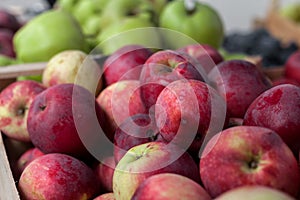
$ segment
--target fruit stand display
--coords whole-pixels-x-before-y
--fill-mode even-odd
[[[191,200],[262,199],[297,200],[300,196],[300,172],[299,167],[300,151],[300,50],[300,24],[293,20],[293,9],[280,10],[278,2],[274,1],[264,19],[255,19],[253,30],[248,33],[225,33],[222,18],[213,7],[200,1],[185,0],[113,0],[58,0],[52,9],[44,11],[22,25],[15,21],[16,27],[1,27],[1,11],[0,16],[0,28],[11,28],[7,50],[1,54],[0,62],[0,200],[54,199],[107,200],[187,199]],[[3,13],[12,20],[18,20],[8,13]]]

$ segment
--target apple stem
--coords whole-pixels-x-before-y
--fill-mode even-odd
[[[195,10],[196,6],[196,0],[184,0],[184,4],[186,9],[188,12],[188,13],[192,14]]]

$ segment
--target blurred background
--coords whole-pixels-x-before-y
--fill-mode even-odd
[[[219,12],[223,19],[227,33],[232,32],[237,30],[246,31],[251,29],[253,20],[258,17],[263,18],[266,14],[267,10],[272,2],[272,0],[261,0],[257,1],[243,0],[200,0],[211,5]],[[49,7],[48,1],[46,0],[0,0],[0,8],[6,8],[20,14],[23,12],[27,12],[27,17],[29,17],[35,13],[40,11]],[[299,0],[280,0],[281,5],[285,5],[289,4],[293,2],[299,2]],[[50,1],[54,0],[49,0]]]

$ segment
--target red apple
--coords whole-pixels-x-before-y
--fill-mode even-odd
[[[41,156],[45,154],[38,149],[39,148],[34,147],[32,148],[31,148],[26,151],[21,155],[16,164],[16,167],[20,175],[24,170],[32,161]]]
[[[104,194],[103,194],[93,199],[94,200],[115,200],[114,194],[112,193],[106,193]]]
[[[13,40],[14,34],[11,30],[0,28],[0,54],[2,54],[6,56],[14,58],[15,57],[15,53],[13,44]],[[1,16],[1,11],[0,14]]]
[[[182,52],[186,53],[196,59],[201,65],[204,69],[206,73],[209,73],[211,70],[213,68],[224,60],[222,56],[218,51],[218,50],[211,46],[206,44],[191,44],[193,45],[189,45],[177,50],[178,52]]]
[[[227,106],[227,113],[228,117],[239,118],[243,118],[246,111],[248,107],[252,102],[255,98],[263,92],[271,87],[271,83],[269,79],[262,73],[258,69],[255,65],[247,61],[243,60],[230,60],[222,62],[215,67],[209,74],[209,78],[213,83],[220,94],[226,100]]]
[[[245,115],[243,124],[251,126],[260,126],[265,127],[271,129],[280,135],[284,142],[291,148],[293,152],[297,155],[300,149],[300,88],[294,85],[288,84],[282,84],[274,87],[268,90],[263,93],[258,97],[253,102],[248,109]]]
[[[48,154],[40,157],[31,162],[24,170],[20,178],[18,186],[22,199],[32,200],[35,199],[55,199],[74,200],[89,199],[93,197],[97,194],[99,187],[97,180],[92,170],[82,162],[73,157],[63,154],[52,153],[54,154]]]
[[[257,185],[254,185],[250,186],[243,186],[236,188],[235,188],[224,193],[217,197],[215,200],[242,200],[240,199],[247,200],[295,200],[294,198],[287,194],[283,192],[269,187]]]
[[[22,141],[30,141],[29,134],[27,128],[27,124],[28,110],[35,96],[37,95],[46,89],[46,87],[39,83],[34,81],[27,80],[25,81],[21,81],[15,82],[11,84],[1,91],[0,96],[0,130],[6,135],[11,138]]]
[[[211,200],[211,198],[208,194],[199,184],[188,178],[181,175],[174,174],[168,173],[163,173],[161,174],[153,175],[140,184],[140,185],[135,192],[132,198],[132,200],[178,200],[186,199],[191,200]]]
[[[141,70],[143,65],[148,58],[152,53],[150,50],[142,46],[138,45],[126,45],[116,51],[107,58],[104,63],[104,74],[106,85],[110,85],[120,80],[139,80]]]
[[[240,186],[249,185],[259,185],[266,186],[283,191],[295,197],[298,192],[300,181],[300,176],[296,160],[292,152],[282,140],[278,134],[267,128],[251,126],[239,126],[227,129],[214,136],[209,142],[205,148],[201,157],[200,164],[200,175],[205,188],[212,197],[214,198],[229,190]]]
[[[297,51],[290,55],[285,64],[285,77],[296,80],[298,82],[300,82],[300,51]]]
[[[103,190],[106,192],[112,192],[112,180],[114,171],[116,164],[113,156],[112,156],[104,158],[94,169],[96,176],[97,176],[101,186],[102,190]]]
[[[199,69],[199,64],[191,57],[185,54],[170,50],[165,50],[163,51],[159,51],[150,56],[143,67],[141,73],[140,77],[141,87],[141,95],[146,107],[149,109],[156,101],[158,96],[165,86],[174,81],[181,79],[190,79],[203,80],[201,72],[205,71],[204,70]]]
[[[114,157],[117,164],[119,161],[125,154],[128,150],[135,146],[153,141],[162,141],[162,138],[160,136],[155,123],[155,120],[150,117],[149,115],[143,114],[139,114],[131,117],[124,121],[117,129],[115,133],[114,140]]]
[[[49,88],[35,97],[29,109],[27,124],[29,134],[33,144],[45,153],[63,153],[78,157],[85,157],[89,154],[85,146],[82,141],[89,139],[93,141],[94,134],[98,134],[97,127],[103,116],[102,111],[96,102],[94,95],[86,89],[78,85],[70,84],[59,84]]]
[[[0,28],[3,28],[11,30],[12,32],[16,32],[21,26],[21,25],[16,16],[12,13],[7,10],[1,9],[0,12]]]
[[[225,116],[226,114],[226,108],[224,100],[218,95],[216,91],[204,82],[196,80],[188,80],[182,79],[171,83],[162,91],[158,97],[155,107],[155,118],[158,129],[161,135],[167,142],[171,142],[181,146],[183,149],[189,149],[190,154],[197,156],[205,137],[210,137],[222,130],[226,122]]]
[[[136,146],[130,149],[122,158],[116,166],[113,178],[113,190],[116,199],[131,199],[134,193],[141,183],[148,178],[153,175],[163,173],[174,173],[182,175],[192,179],[197,182],[200,181],[199,177],[198,168],[192,157],[183,150],[176,146],[172,144],[168,144],[161,142],[151,142]]]
[[[147,113],[146,109],[140,95],[140,84],[138,80],[123,80],[112,84],[104,89],[97,98],[97,101],[103,110],[105,111],[107,124],[103,127],[106,131],[108,138],[113,142],[114,135],[116,128],[120,126],[120,124],[124,122],[127,118],[133,115],[143,113]]]

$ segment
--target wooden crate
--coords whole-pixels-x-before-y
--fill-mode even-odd
[[[13,175],[9,161],[9,157],[7,151],[13,151],[13,149],[6,148],[1,132],[0,133],[0,181],[1,179],[0,188],[0,200],[20,200],[20,198]],[[0,91],[7,86],[13,82],[16,81],[16,77],[23,75],[37,75],[41,74],[47,63],[33,63],[31,64],[27,64],[15,65],[4,67],[0,67]]]

